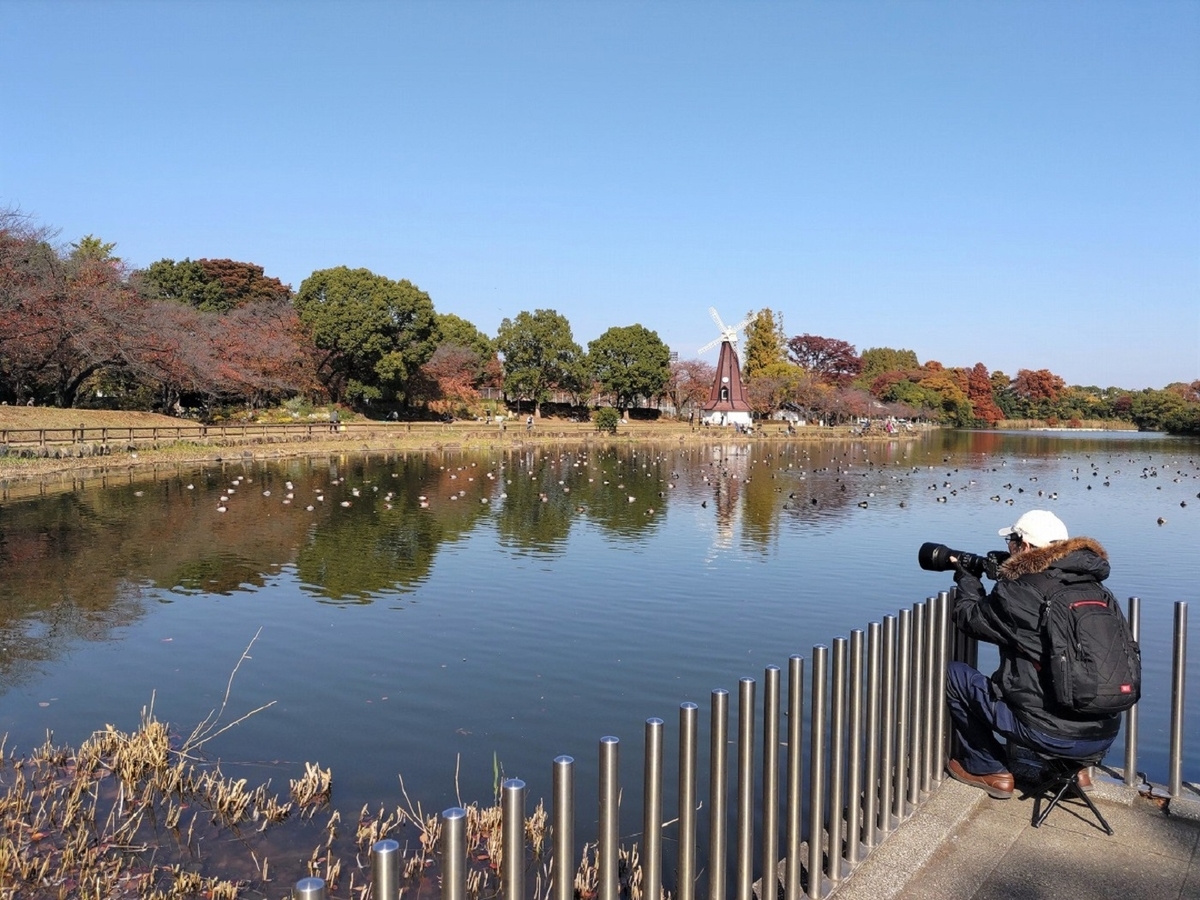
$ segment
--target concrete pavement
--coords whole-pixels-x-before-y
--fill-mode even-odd
[[[1184,796],[1164,806],[1123,785],[1117,772],[1096,770],[1094,799],[1116,834],[1106,836],[1084,805],[1072,800],[1068,808],[1056,808],[1040,828],[1031,827],[1034,800],[1021,800],[1019,791],[1011,800],[994,800],[978,789],[946,779],[921,810],[889,836],[852,875],[836,886],[834,900],[1141,900],[1200,900],[1200,792],[1195,785],[1185,785]]]

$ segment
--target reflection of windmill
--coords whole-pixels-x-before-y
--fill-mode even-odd
[[[741,381],[740,366],[736,352],[737,332],[751,322],[748,318],[731,327],[726,327],[715,308],[710,307],[710,314],[722,335],[697,351],[703,353],[719,343],[721,348],[709,399],[702,409],[701,422],[710,425],[751,425],[750,407]]]

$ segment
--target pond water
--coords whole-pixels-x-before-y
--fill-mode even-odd
[[[1095,536],[1110,551],[1114,594],[1142,597],[1145,677],[1139,768],[1166,780],[1172,603],[1196,598],[1200,536],[1200,443],[1148,435],[938,432],[887,441],[610,448],[588,447],[213,463],[204,466],[125,472],[46,489],[40,497],[0,497],[0,734],[8,733],[8,751],[29,752],[51,729],[58,742],[75,744],[108,723],[132,730],[146,705],[184,736],[228,697],[222,724],[273,702],[204,746],[226,771],[285,788],[309,760],[334,769],[334,804],[344,810],[400,803],[400,784],[429,811],[492,796],[495,765],[529,783],[531,797],[550,797],[550,760],[564,752],[578,759],[580,784],[593,771],[598,739],[610,733],[629,743],[622,767],[639,774],[643,722],[658,715],[673,729],[680,701],[696,701],[706,715],[710,692],[779,664],[950,586],[949,576],[919,570],[915,550],[927,539],[978,552],[1001,547],[997,532],[1029,508],[1052,508],[1074,533]],[[1200,715],[1188,721],[1186,777],[1200,775]],[[1192,622],[1190,697],[1200,697],[1200,623]]]

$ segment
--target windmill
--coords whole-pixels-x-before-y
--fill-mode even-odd
[[[752,425],[751,409],[741,381],[740,366],[736,352],[737,332],[745,327],[752,320],[748,317],[732,327],[726,326],[715,308],[710,307],[710,315],[720,331],[721,335],[697,351],[703,353],[719,344],[721,349],[708,402],[702,407],[701,420],[706,425],[733,425],[739,427]]]
[[[735,350],[737,342],[737,332],[742,329],[751,322],[751,317],[744,318],[741,322],[731,327],[725,325],[715,307],[710,307],[708,312],[721,333],[719,337],[700,348],[697,352],[703,353],[722,343],[728,342]]]

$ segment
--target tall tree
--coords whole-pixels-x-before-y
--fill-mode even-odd
[[[504,389],[509,396],[526,397],[535,403],[535,414],[540,414],[537,407],[546,400],[554,387],[569,388],[579,377],[578,363],[583,351],[574,341],[568,320],[556,311],[549,309],[540,309],[530,313],[524,310],[511,320],[506,317],[501,323],[496,340],[497,349],[503,355]]]
[[[670,351],[655,332],[636,324],[628,326],[610,328],[599,337],[588,344],[588,358],[592,375],[604,390],[615,395],[617,408],[624,410],[635,404],[639,397],[651,398],[660,394],[668,382],[670,374]]]
[[[764,308],[752,317],[745,330],[746,340],[742,355],[742,373],[748,378],[753,378],[768,368],[785,361],[785,337],[783,328],[782,313],[775,314],[770,308]]]
[[[317,374],[335,402],[347,399],[357,402],[400,397],[407,401],[410,382],[433,353],[436,343],[435,313],[429,296],[407,280],[395,281],[363,269],[342,267],[315,271],[302,284],[294,302],[302,320],[309,329],[318,352]]]
[[[1004,414],[995,401],[992,382],[987,369],[981,361],[970,370],[968,375],[967,396],[971,403],[974,415],[977,420],[988,427],[994,427],[1000,420],[1004,418]]]
[[[842,340],[803,333],[788,340],[789,354],[795,363],[830,384],[846,385],[858,374],[861,363],[854,346]]]

